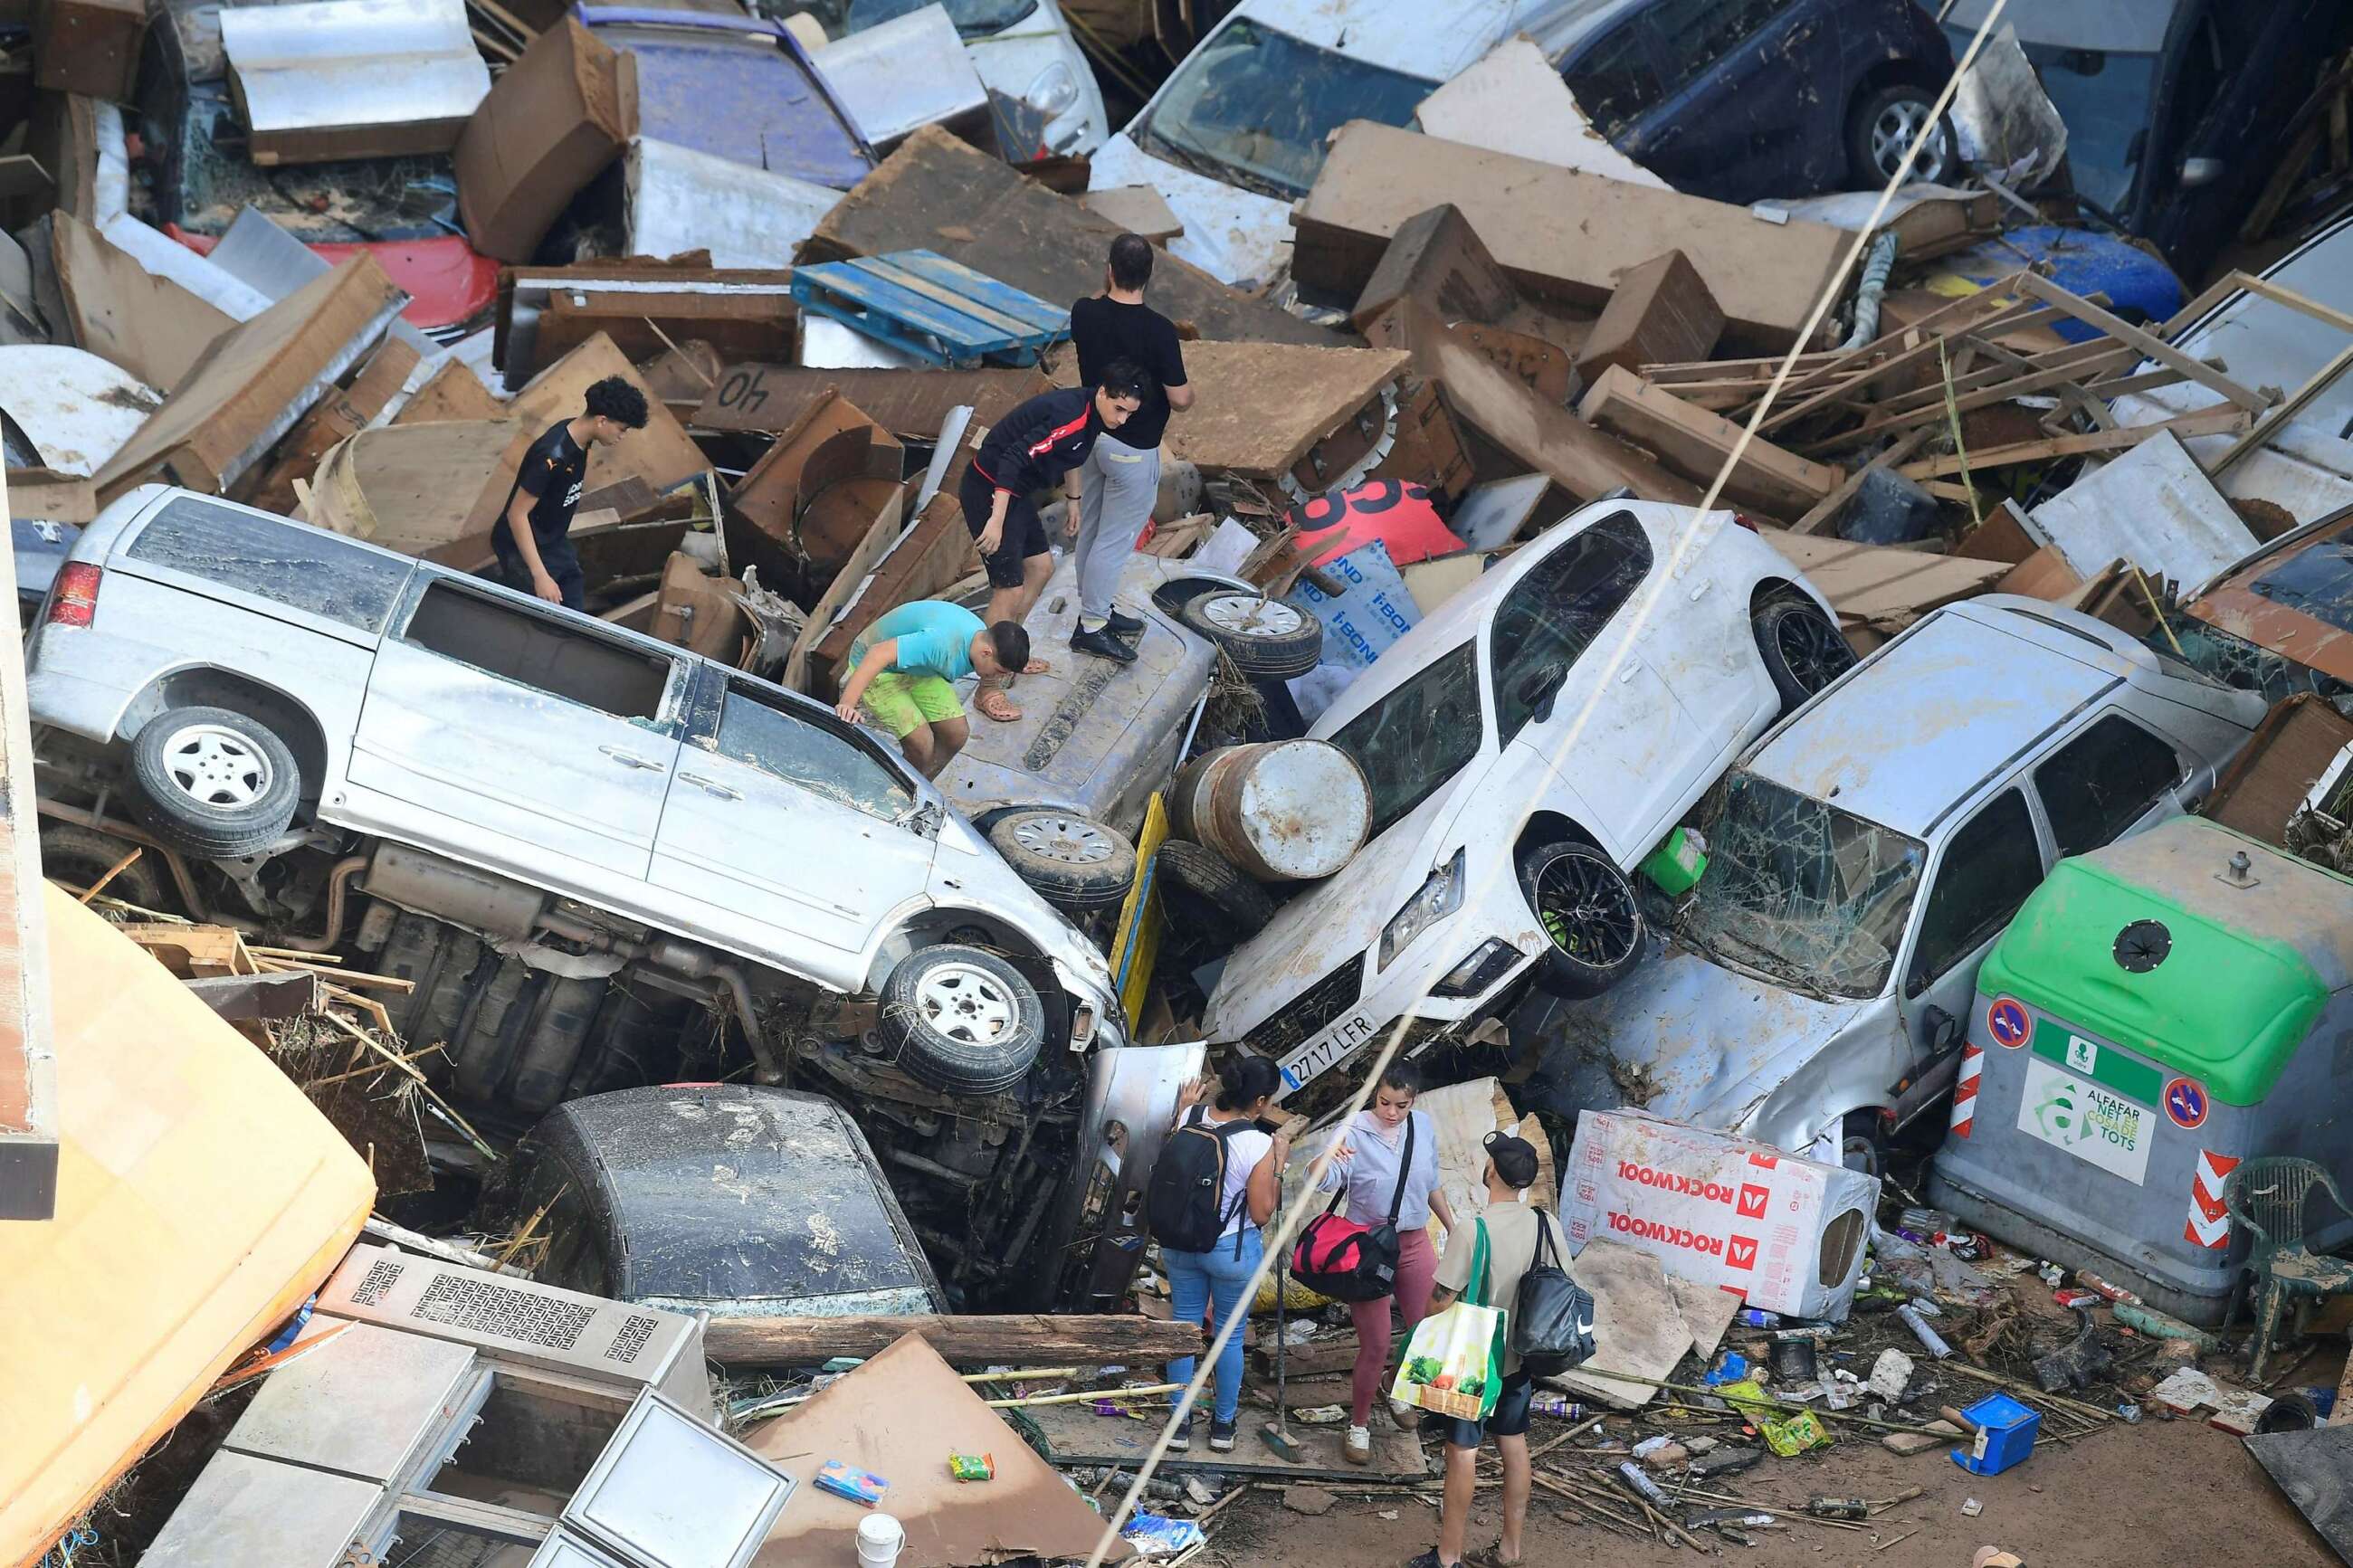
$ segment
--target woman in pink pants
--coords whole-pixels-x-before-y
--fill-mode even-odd
[[[1394,1201],[1400,1245],[1396,1295],[1349,1306],[1359,1342],[1354,1368],[1352,1412],[1343,1453],[1350,1463],[1366,1464],[1370,1460],[1369,1420],[1373,1405],[1388,1378],[1392,1344],[1391,1310],[1393,1302],[1409,1338],[1427,1310],[1439,1258],[1426,1229],[1433,1211],[1451,1234],[1456,1219],[1439,1185],[1438,1137],[1429,1116],[1412,1110],[1420,1084],[1413,1068],[1398,1061],[1386,1071],[1372,1105],[1340,1130],[1335,1155],[1324,1178],[1324,1191],[1346,1185],[1346,1218],[1368,1227],[1388,1222]],[[1418,1425],[1419,1413],[1393,1405],[1394,1419],[1407,1430]],[[1414,1123],[1410,1168],[1403,1170],[1409,1120]]]

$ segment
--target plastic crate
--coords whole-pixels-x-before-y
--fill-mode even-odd
[[[1971,1448],[1952,1450],[1951,1457],[1961,1468],[1979,1475],[1995,1475],[2023,1461],[2030,1456],[2040,1427],[2041,1415],[2004,1394],[1996,1393],[1961,1412],[1977,1429]]]

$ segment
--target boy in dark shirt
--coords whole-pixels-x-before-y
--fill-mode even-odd
[[[1082,384],[1091,384],[1113,361],[1132,361],[1151,378],[1143,403],[1124,426],[1099,440],[1073,478],[1081,485],[1074,552],[1082,606],[1071,645],[1080,652],[1127,663],[1136,657],[1132,647],[1118,638],[1136,637],[1145,627],[1142,619],[1121,613],[1113,602],[1120,575],[1156,499],[1160,475],[1160,447],[1170,414],[1189,408],[1193,402],[1175,326],[1143,301],[1155,258],[1151,244],[1137,235],[1124,234],[1110,248],[1103,295],[1079,300],[1071,307],[1071,331]]]
[[[589,447],[612,442],[646,425],[649,414],[644,394],[624,378],[612,375],[587,388],[583,414],[547,429],[526,449],[501,514],[492,529],[492,542],[505,583],[516,590],[577,611],[585,608],[585,580],[568,533],[583,488]]]
[[[1053,563],[1032,495],[1054,486],[1084,460],[1103,431],[1120,428],[1143,404],[1147,374],[1130,361],[1114,361],[1087,385],[1042,393],[1016,406],[990,429],[960,481],[959,499],[966,526],[975,537],[992,590],[985,621],[1020,623],[1044,587]],[[988,719],[1010,723],[1022,716],[1007,693],[1013,673],[1044,673],[1050,666],[1032,658],[1023,669],[985,681],[975,703]]]

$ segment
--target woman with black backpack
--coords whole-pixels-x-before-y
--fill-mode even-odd
[[[1214,1305],[1213,1336],[1229,1321],[1246,1314],[1250,1302],[1246,1291],[1262,1258],[1261,1227],[1275,1211],[1289,1139],[1261,1125],[1281,1084],[1278,1070],[1269,1058],[1237,1052],[1220,1068],[1213,1105],[1202,1106],[1208,1080],[1198,1080],[1180,1091],[1176,1128],[1157,1158],[1147,1195],[1147,1215],[1171,1287],[1173,1321],[1199,1324]],[[1215,1405],[1208,1446],[1220,1453],[1233,1449],[1244,1363],[1244,1336],[1238,1326],[1214,1366]],[[1196,1363],[1189,1356],[1167,1364],[1166,1382],[1189,1384]],[[1192,1411],[1188,1407],[1169,1443],[1171,1451],[1187,1451]]]

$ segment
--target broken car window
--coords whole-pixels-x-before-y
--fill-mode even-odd
[[[1556,695],[1565,678],[1612,616],[1627,602],[1649,571],[1653,557],[1646,536],[1631,514],[1620,513],[1603,519],[1556,550],[1512,587],[1493,619],[1490,640],[1500,743],[1509,743],[1546,699]]]
[[[2114,841],[2182,777],[2184,768],[2170,745],[2120,715],[2109,714],[2100,720],[2034,769],[2034,779],[2060,857],[2080,854]]]
[[[576,629],[549,616],[508,605],[446,583],[427,586],[402,635],[408,642],[494,675],[626,720],[656,720],[677,661]]]
[[[1886,984],[1920,879],[1926,851],[1917,841],[1758,776],[1743,773],[1732,775],[1709,841],[1706,870],[1677,923],[1678,931],[1704,951],[1804,991],[1853,997],[1877,996]]]
[[[1910,988],[1914,994],[1993,937],[2042,881],[2044,866],[2023,794],[2014,788],[2004,791],[1955,834],[1946,850],[1934,888],[1929,894],[1911,971]]]
[[[1322,166],[1330,133],[1355,119],[1403,128],[1438,83],[1388,69],[1303,42],[1245,18],[1232,22],[1188,58],[1169,83],[1160,106],[1138,127],[1138,139],[1151,150],[1208,176],[1291,200],[1306,195]]]
[[[1563,76],[1579,107],[1601,134],[1613,136],[1628,122],[1651,110],[1665,97],[1665,87],[1652,59],[1646,20],[1638,15],[1585,51],[1567,68]]]
[[[2353,535],[2340,533],[2284,554],[2272,568],[2248,584],[2248,591],[2284,607],[2307,615],[2340,630],[2353,630]]]
[[[1331,737],[1332,742],[1349,753],[1364,771],[1371,789],[1373,812],[1366,841],[1377,837],[1451,779],[1479,752],[1482,729],[1473,644],[1467,643],[1438,659],[1384,700],[1349,722]]]
[[[786,711],[753,687],[732,681],[723,702],[716,741],[718,753],[870,816],[895,823],[914,805],[914,791],[902,780],[855,743],[811,720]]]

